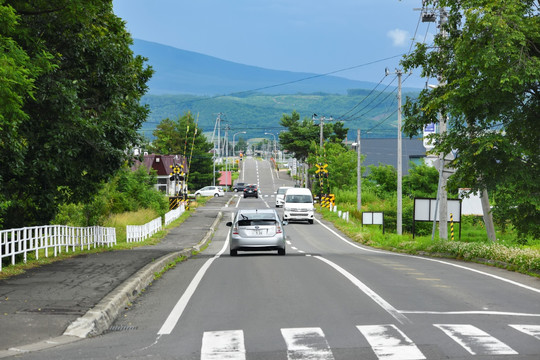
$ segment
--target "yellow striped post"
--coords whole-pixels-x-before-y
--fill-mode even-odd
[[[451,236],[451,240],[454,241],[454,226],[453,215],[451,212],[450,216],[450,220]]]

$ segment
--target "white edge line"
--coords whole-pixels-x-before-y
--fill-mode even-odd
[[[419,259],[427,261],[435,262],[451,266],[476,273],[496,279],[537,293],[540,293],[540,289],[535,288],[524,284],[492,274],[460,265],[436,259],[429,258],[412,255],[396,253],[370,249],[357,245],[346,239],[324,224],[319,220],[315,219],[317,222],[340,239],[350,245],[364,251],[377,253],[389,255],[407,257]]]
[[[213,257],[206,261],[204,265],[199,270],[181,297],[178,301],[162,326],[157,335],[170,335],[183,313],[187,305],[197,288],[209,267],[210,267],[212,263],[224,253],[229,243],[229,236],[228,234],[225,243],[222,249]]]
[[[326,263],[332,267],[344,276],[381,307],[398,321],[403,324],[405,322],[411,322],[406,316],[402,314],[390,304],[375,292],[354,276],[350,273],[336,264],[320,256],[314,256],[314,258],[318,259]]]

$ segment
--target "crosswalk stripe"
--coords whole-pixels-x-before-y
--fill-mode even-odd
[[[511,327],[519,331],[532,336],[540,340],[540,325],[515,325],[509,324]]]
[[[201,351],[201,360],[217,360],[221,359],[236,360],[246,360],[246,353],[244,343],[244,334],[242,330],[230,330],[228,331],[216,331],[204,332],[203,337]]]
[[[434,324],[434,326],[438,327],[446,334],[471,354],[474,355],[509,355],[518,354],[517,352],[499,340],[493,337],[487,333],[476,327],[471,325],[451,324]]]
[[[379,359],[390,360],[421,360],[426,358],[413,342],[400,330],[394,325],[391,324],[387,325],[356,326],[366,339]]]
[[[298,359],[329,360],[333,360],[334,358],[332,353],[326,340],[322,329],[318,328],[289,328],[280,330],[287,345],[287,356],[289,360]]]

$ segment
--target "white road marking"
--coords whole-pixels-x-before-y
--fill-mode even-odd
[[[204,332],[203,337],[201,351],[201,360],[220,360],[224,359],[237,360],[246,360],[246,352],[244,342],[244,335],[242,330],[231,330],[229,331],[220,331]]]
[[[373,350],[379,359],[390,360],[421,360],[426,358],[414,343],[400,330],[394,325],[391,324],[387,325],[357,326],[358,330],[362,333],[371,346]]]
[[[287,358],[290,360],[304,359],[323,360],[330,360],[334,359],[333,355],[326,340],[322,329],[318,328],[289,328],[280,330],[287,345]]]
[[[478,328],[472,325],[434,324],[434,326],[439,328],[457,343],[460,345],[472,355],[514,355],[518,354],[517,352],[499,340]]]
[[[400,313],[407,314],[422,314],[445,315],[486,315],[513,316],[536,317],[540,317],[540,314],[528,313],[509,312],[495,311],[485,311],[487,310],[481,311],[414,311],[400,310]]]
[[[371,249],[361,246],[360,246],[341,236],[336,232],[324,224],[319,220],[315,219],[317,222],[338,238],[348,244],[358,249],[369,252],[384,254],[394,256],[408,257],[422,260],[427,261],[435,262],[455,267],[464,270],[473,272],[496,279],[540,294],[540,289],[525,285],[512,280],[471,268],[465,266],[444,261],[430,258],[411,255],[406,254],[394,253],[378,250]]]
[[[540,340],[540,325],[508,325],[515,329],[519,331],[532,336]]]
[[[402,314],[390,304],[385,300],[366,285],[347,271],[331,261],[324,258],[320,256],[314,256],[314,258],[318,259],[326,263],[332,267],[344,276],[375,302],[391,315],[398,321],[401,323],[410,322],[410,321],[406,316]]]
[[[189,301],[193,295],[205,274],[206,272],[213,262],[223,254],[228,246],[229,242],[229,236],[228,234],[225,243],[222,249],[213,257],[206,261],[204,265],[199,270],[175,306],[158,332],[158,335],[169,335],[176,325],[184,311]]]

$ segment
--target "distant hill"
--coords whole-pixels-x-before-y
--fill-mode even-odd
[[[143,97],[142,102],[149,105],[151,112],[148,120],[143,126],[142,131],[148,138],[152,138],[152,132],[160,121],[165,118],[175,119],[189,111],[199,118],[199,126],[206,132],[212,132],[217,114],[222,112],[224,120],[231,127],[231,132],[248,131],[247,138],[266,137],[265,132],[277,133],[282,129],[278,123],[284,113],[291,114],[293,110],[299,111],[301,118],[310,117],[313,113],[345,120],[345,126],[350,129],[349,136],[354,137],[357,129],[368,130],[363,136],[372,137],[395,137],[397,117],[396,113],[397,107],[395,89],[390,87],[385,92],[375,91],[376,83],[357,81],[334,76],[322,76],[314,74],[272,70],[230,62],[213,57],[151,42],[134,39],[133,51],[137,54],[146,57],[155,72],[149,83],[149,93]],[[403,89],[404,97],[408,95],[416,96],[418,90]]]
[[[148,58],[148,64],[154,68],[155,73],[149,83],[149,94],[155,95],[168,94],[221,95],[254,90],[258,92],[269,94],[323,93],[336,94],[346,94],[349,89],[373,89],[376,84],[369,82],[352,80],[334,76],[323,76],[311,73],[294,72],[273,70],[231,62],[194,52],[179,49],[157,43],[134,39],[133,51],[137,54]]]

